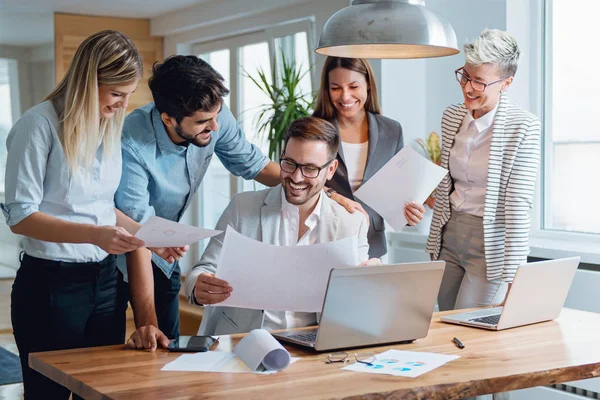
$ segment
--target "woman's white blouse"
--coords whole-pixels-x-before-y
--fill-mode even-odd
[[[366,166],[369,142],[367,140],[366,142],[357,144],[353,143],[341,142],[343,150],[344,158],[348,173],[348,178],[352,191],[355,192],[362,183]]]
[[[450,151],[449,168],[454,184],[454,190],[449,197],[453,209],[473,215],[483,217],[488,175],[489,158],[494,119],[497,109],[497,105],[494,109],[477,119],[473,119],[469,111],[465,117],[454,140],[454,143]]]
[[[120,181],[121,173],[121,155],[120,144],[115,145],[112,153],[105,156],[102,144],[97,150],[92,173],[81,170],[74,174],[67,164],[64,152],[58,135],[60,127],[59,118],[52,102],[45,101],[27,111],[16,123],[9,133],[7,140],[8,155],[7,160],[5,190],[5,203],[0,205],[9,226],[14,226],[33,213],[41,212],[67,221],[101,226],[108,225],[115,226],[114,196]],[[33,257],[70,262],[87,262],[100,261],[108,255],[105,251],[91,244],[54,243],[23,237],[21,247],[25,253]]]

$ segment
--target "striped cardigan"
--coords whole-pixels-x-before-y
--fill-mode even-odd
[[[539,120],[532,114],[510,103],[503,93],[499,103],[493,126],[483,220],[484,230],[484,245],[488,280],[502,279],[511,283],[518,267],[526,262],[529,251],[530,212],[539,164],[541,144],[541,128]],[[427,244],[427,251],[433,255],[433,259],[438,259],[441,249],[443,228],[450,218],[451,213],[450,196],[453,190],[452,174],[447,174],[436,189],[436,198],[430,232]],[[441,166],[448,169],[450,152],[456,135],[465,116],[468,111],[463,103],[448,107],[445,111],[442,120],[442,143]]]

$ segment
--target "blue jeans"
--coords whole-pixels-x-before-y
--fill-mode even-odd
[[[165,275],[162,270],[152,263],[154,282],[154,297],[155,307],[159,328],[169,339],[175,339],[179,337],[180,333],[179,302],[179,293],[181,286],[181,270],[178,264],[174,269],[170,278]],[[126,303],[130,298],[129,285],[125,282],[127,296]]]
[[[19,352],[23,374],[24,392],[25,399],[68,399],[70,394],[69,390],[47,378],[30,368],[28,362],[29,353],[35,352],[118,344],[124,344],[125,328],[124,311],[121,307],[124,294],[121,275],[116,266],[116,257],[111,255],[100,262],[80,263],[71,263],[41,259],[24,255],[12,288],[11,299],[11,317],[15,339]]]

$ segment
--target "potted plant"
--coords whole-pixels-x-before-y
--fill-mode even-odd
[[[293,60],[288,60],[282,50],[281,55],[281,67],[278,75],[276,66],[271,66],[272,75],[270,81],[263,69],[259,69],[256,77],[248,75],[257,87],[269,97],[269,102],[260,106],[256,122],[259,134],[266,135],[269,145],[268,155],[272,160],[276,160],[280,157],[286,132],[293,121],[299,118],[310,115],[312,111],[313,98],[312,94],[301,93],[299,86],[301,79],[309,72],[310,68],[302,71]]]
[[[441,163],[441,147],[440,138],[438,134],[432,131],[428,136],[426,141],[422,139],[416,139],[416,142],[433,163],[439,166]],[[429,208],[433,209],[435,202],[435,189],[430,196],[426,199],[425,203]]]

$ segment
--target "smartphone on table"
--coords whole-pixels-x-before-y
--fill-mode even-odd
[[[178,338],[170,341],[167,350],[175,352],[205,352],[209,350],[218,340],[218,336],[181,336]]]

